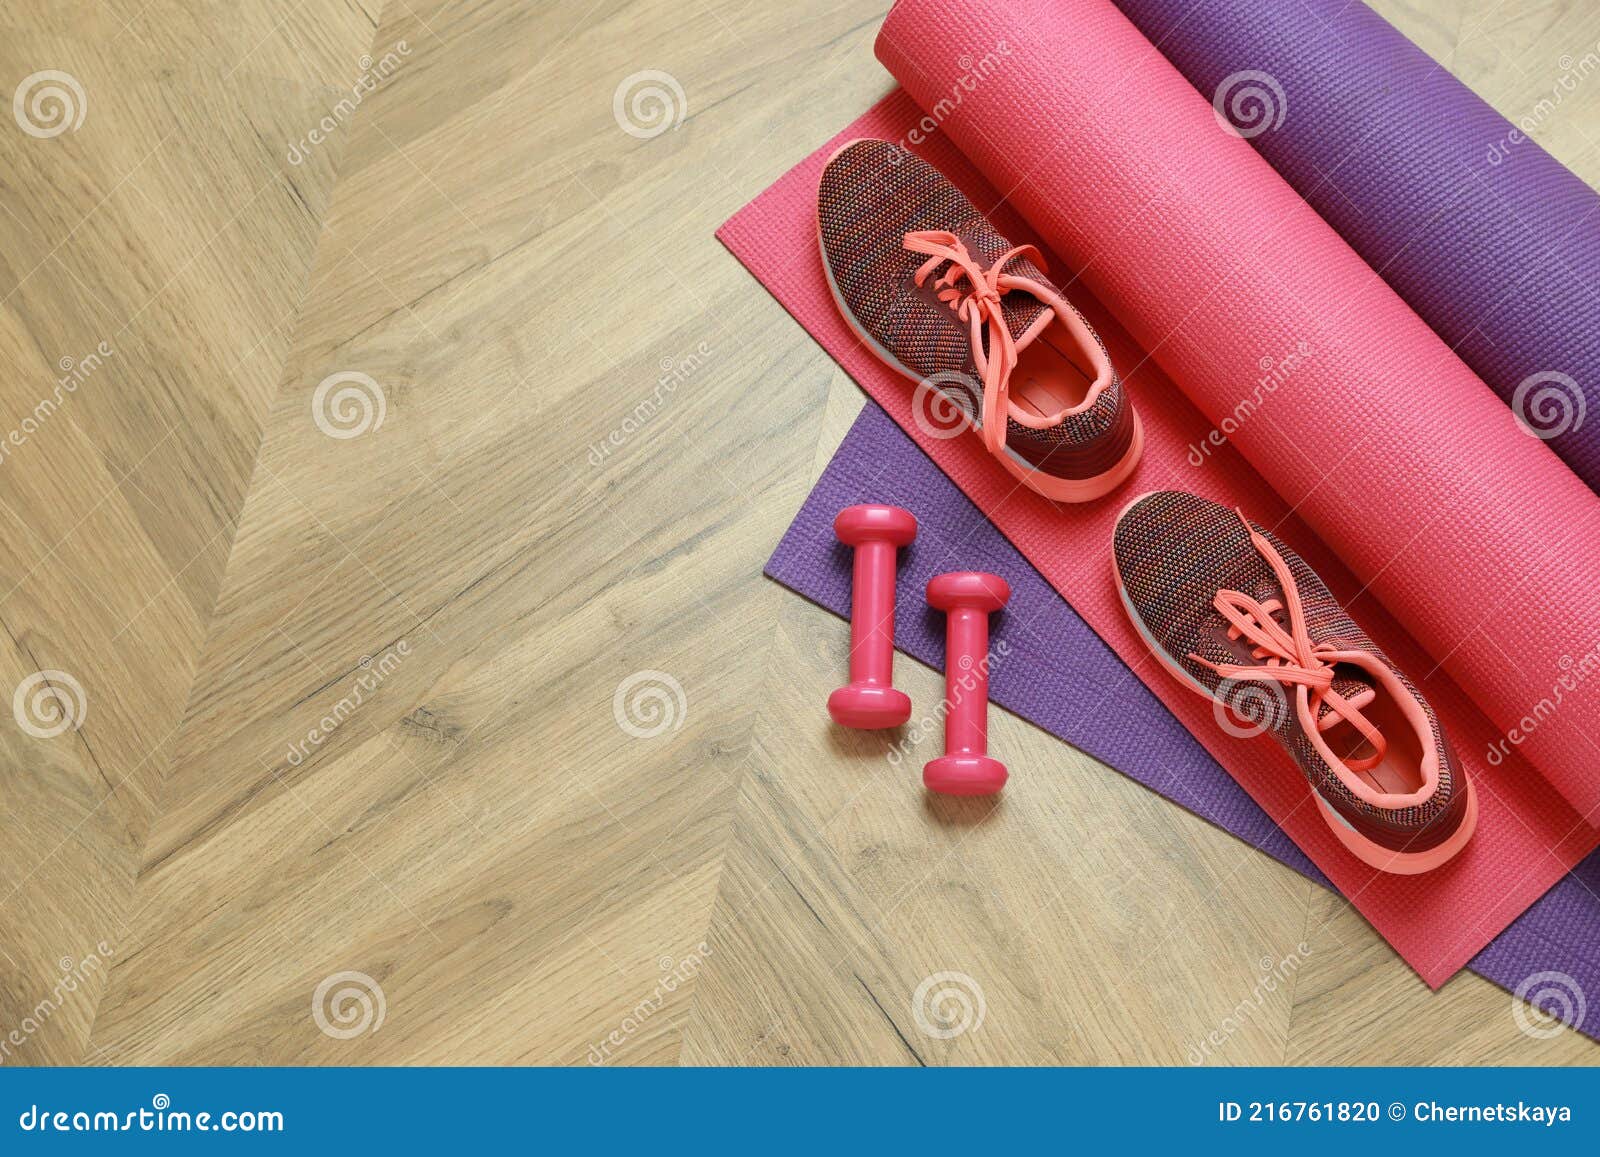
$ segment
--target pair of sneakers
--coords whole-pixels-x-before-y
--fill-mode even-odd
[[[1430,704],[1342,609],[1312,569],[1272,533],[1216,503],[1182,491],[1143,494],[1125,506],[1113,530],[1113,568],[1125,610],[1154,655],[1182,684],[1213,700],[1218,724],[1237,737],[1272,733],[1302,770],[1316,807],[1345,848],[1380,871],[1408,874],[1432,870],[1452,858],[1469,840],[1476,824],[1475,796]],[[888,365],[915,383],[915,419],[933,433],[968,426],[1015,481],[1057,502],[1088,502],[1106,496],[1133,475],[1143,448],[1142,426],[1102,342],[1047,275],[1037,248],[1011,245],[943,173],[885,140],[856,140],[839,149],[824,168],[817,201],[821,261],[839,309],[860,340]]]

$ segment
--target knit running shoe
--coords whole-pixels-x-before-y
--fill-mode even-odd
[[[1030,245],[1012,247],[943,174],[921,159],[886,141],[859,139],[843,146],[826,164],[818,194],[818,229],[822,262],[838,307],[864,344],[889,366],[919,384],[913,398],[914,417],[934,437],[953,437],[970,425],[1013,477],[1053,500],[1079,503],[1103,496],[1130,476],[1142,451],[1142,429],[1099,337],[1043,273],[1040,251]]]
[[[1304,771],[1325,821],[1346,847],[1364,862],[1387,873],[1414,874],[1437,868],[1462,849],[1476,827],[1477,807],[1471,786],[1429,703],[1343,610],[1314,571],[1285,544],[1232,510],[1189,493],[1166,491],[1140,495],[1121,512],[1115,525],[1113,559],[1118,587],[1128,615],[1155,656],[1184,684],[1214,700],[1217,724],[1237,738],[1271,732]]]

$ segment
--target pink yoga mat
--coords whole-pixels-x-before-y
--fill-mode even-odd
[[[1191,447],[1205,444],[1213,425],[1162,370],[1168,343],[1181,355],[1173,365],[1192,369],[1186,358],[1210,358],[1205,374],[1222,378],[1221,358],[1250,367],[1250,383],[1262,375],[1260,348],[1280,349],[1279,362],[1289,360],[1303,339],[1325,354],[1302,356],[1290,377],[1306,387],[1294,390],[1278,389],[1268,405],[1254,413],[1264,443],[1276,424],[1287,427],[1301,422],[1300,409],[1320,410],[1324,427],[1320,437],[1335,443],[1339,453],[1325,465],[1334,469],[1322,483],[1342,495],[1352,484],[1342,471],[1341,455],[1362,454],[1358,438],[1327,432],[1335,423],[1328,411],[1348,411],[1342,376],[1364,377],[1350,344],[1368,341],[1392,364],[1395,354],[1387,348],[1435,341],[1381,283],[1362,297],[1359,324],[1332,322],[1330,308],[1305,316],[1324,320],[1309,326],[1281,289],[1267,295],[1254,270],[1227,283],[1205,263],[1231,252],[1230,269],[1243,263],[1251,237],[1259,243],[1265,234],[1231,223],[1241,234],[1234,249],[1220,243],[1218,231],[1185,218],[1200,214],[1208,200],[1228,200],[1230,208],[1254,196],[1257,183],[1281,182],[1246,146],[1225,136],[1210,143],[1229,153],[1228,172],[1215,172],[1192,186],[1162,175],[1174,164],[1179,175],[1195,172],[1198,162],[1171,142],[1159,147],[1178,150],[1173,156],[1130,151],[1144,136],[1120,139],[1111,124],[1091,134],[1097,149],[1113,149],[1114,157],[1091,162],[1069,147],[1052,161],[1053,147],[1078,140],[1067,105],[1012,119],[1040,134],[1038,141],[1020,143],[1016,152],[1051,169],[1073,167],[1095,179],[1051,175],[1056,196],[1037,195],[1036,213],[1053,203],[1080,209],[1071,215],[1085,238],[1120,239],[1091,265],[1097,251],[1079,251],[1068,267],[1055,260],[1056,273],[1066,281],[1075,269],[1083,276],[1069,287],[1071,295],[1101,332],[1128,380],[1147,427],[1146,462],[1127,492],[1088,507],[1057,507],[1013,486],[972,437],[943,440],[929,436],[910,419],[910,388],[855,341],[835,310],[815,255],[814,204],[816,181],[826,156],[842,141],[861,135],[904,141],[954,177],[981,207],[998,206],[992,216],[1016,240],[1036,237],[954,146],[945,132],[983,102],[985,86],[997,82],[1001,73],[989,67],[972,92],[953,82],[963,95],[940,104],[942,126],[902,94],[894,95],[835,138],[733,218],[720,233],[725,243],[856,379],[887,409],[1112,647],[1175,713],[1430,984],[1442,983],[1600,839],[1565,799],[1548,785],[1522,756],[1527,745],[1511,745],[1497,764],[1483,756],[1502,735],[1404,630],[1298,519],[1238,451],[1243,438],[1210,446],[1198,466],[1190,464]],[[1300,548],[1388,653],[1419,681],[1444,720],[1480,788],[1482,816],[1474,843],[1452,864],[1425,877],[1389,877],[1371,871],[1344,852],[1316,814],[1299,773],[1270,740],[1238,741],[1217,729],[1208,704],[1176,686],[1149,658],[1123,616],[1110,580],[1107,546],[1111,521],[1123,500],[1140,490],[1165,486],[1188,488],[1241,507]],[[1583,561],[1571,547],[1551,556],[1564,560],[1534,589],[1518,590],[1520,575],[1490,599],[1482,575],[1507,552],[1520,559],[1536,554],[1525,545],[1549,519],[1549,510],[1530,510],[1531,526],[1486,518],[1483,511],[1449,502],[1450,484],[1426,473],[1415,485],[1403,485],[1397,494],[1369,488],[1352,495],[1360,514],[1354,522],[1402,522],[1431,542],[1438,538],[1417,513],[1424,508],[1445,524],[1444,540],[1491,541],[1496,524],[1512,545],[1500,545],[1468,573],[1440,573],[1435,552],[1416,565],[1431,568],[1439,602],[1451,604],[1460,619],[1470,618],[1474,597],[1481,616],[1506,597],[1505,613],[1518,617],[1551,615],[1571,624],[1600,627],[1593,594],[1573,591],[1586,574],[1599,579],[1593,560]],[[1062,36],[1077,46],[1073,55],[1093,57],[1106,76],[1128,81],[1121,115],[1133,122],[1176,117],[1196,95],[1125,21],[1104,5],[1070,4],[1056,7],[1054,17],[1075,21]],[[1022,68],[1027,89],[1085,94],[1114,86],[1112,79],[1092,82],[1068,66],[1053,74],[1049,68],[1023,61],[1050,37],[1027,38],[1015,29],[1010,40],[988,28],[966,27],[966,61],[976,73],[991,52],[1001,57],[1001,68]],[[1178,321],[1208,298],[1223,298],[1225,320],[1198,332],[1195,326],[1170,335],[1145,325],[1156,360],[1124,331],[1086,288],[1099,269],[1109,292],[1118,294],[1117,311],[1133,326],[1141,326],[1136,307],[1178,309]],[[1529,454],[1509,441],[1491,467],[1531,471],[1570,519],[1595,516],[1594,499],[1547,451]],[[1340,244],[1301,202],[1277,193],[1263,194],[1262,203],[1303,218],[1272,232],[1270,251],[1250,259],[1274,268],[1286,246],[1302,247],[1314,239],[1317,253],[1303,256],[1332,268],[1339,265]],[[1394,395],[1427,394],[1436,404],[1452,375],[1445,352],[1427,378],[1431,391],[1396,380],[1390,383]],[[1300,307],[1327,305],[1330,282],[1298,274],[1291,279],[1302,294]],[[1220,132],[1202,100],[1185,133],[1191,152],[1207,147],[1200,126],[1213,135]],[[1434,446],[1454,419],[1436,408],[1431,423],[1405,423]],[[1502,417],[1506,409],[1468,376],[1456,383],[1468,400],[1452,399],[1449,406],[1472,413],[1471,388],[1477,388]],[[1131,201],[1112,179],[1123,168],[1134,169],[1148,200]],[[904,4],[891,17],[885,33],[899,36],[900,54],[913,49],[903,21],[910,13]],[[1369,384],[1363,401],[1383,413],[1401,403],[1398,397],[1384,397]],[[1149,267],[1144,250],[1157,256],[1164,245],[1184,250],[1187,258]],[[1325,514],[1312,484],[1290,490],[1308,507]],[[986,8],[973,13],[951,12],[951,21],[995,20]],[[1155,94],[1163,108],[1136,114],[1129,109]],[[1214,249],[1189,244],[1184,229],[1194,228]],[[1525,689],[1541,688],[1541,674],[1529,663]],[[1026,5],[1012,8],[1025,23],[1043,15]],[[1370,424],[1385,427],[1365,436],[1389,440],[1387,416]],[[1594,642],[1577,643],[1582,634],[1575,630],[1569,653],[1576,656]],[[1548,607],[1550,589],[1560,589],[1565,605]],[[1505,483],[1519,495],[1530,489],[1524,480]],[[1229,352],[1232,343],[1248,348],[1245,357]],[[1586,508],[1571,495],[1574,486],[1591,506]],[[1259,296],[1241,306],[1240,296],[1249,290]],[[948,51],[951,65],[960,64],[962,52]],[[1301,477],[1286,467],[1286,486]],[[1167,78],[1136,74],[1163,69]],[[1587,640],[1600,640],[1600,631],[1589,631]],[[931,55],[949,50],[935,42]],[[936,76],[935,61],[923,66]],[[1095,197],[1115,203],[1093,205]],[[1137,274],[1147,266],[1148,281]],[[1442,453],[1441,468],[1451,459]]]
[[[1569,675],[1569,697],[1526,732],[1521,753],[1583,814],[1600,808],[1600,679],[1573,680],[1570,665],[1600,642],[1600,501],[1541,441],[1522,432],[1505,406],[1248,144],[1222,127],[1209,102],[1107,0],[900,0],[876,42],[879,57],[924,110],[960,95],[940,127],[1119,318],[1214,425],[1232,418],[1231,442],[1495,722],[1509,733]],[[973,76],[978,54],[1000,45],[985,76]]]

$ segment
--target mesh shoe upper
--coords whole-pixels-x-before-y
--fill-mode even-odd
[[[1298,593],[1311,641],[1344,652],[1362,652],[1394,676],[1399,688],[1421,708],[1438,760],[1437,788],[1423,803],[1401,808],[1381,807],[1359,797],[1317,748],[1293,706],[1297,687],[1225,678],[1212,665],[1256,664],[1249,642],[1230,634],[1230,624],[1214,603],[1219,591],[1237,591],[1270,606],[1284,603],[1286,593],[1238,514],[1216,503],[1181,491],[1146,494],[1120,517],[1114,539],[1115,562],[1128,601],[1147,634],[1172,663],[1244,719],[1274,733],[1325,800],[1364,834],[1390,847],[1404,847],[1424,828],[1443,833],[1458,819],[1465,780],[1433,709],[1406,677],[1340,607],[1320,578],[1297,554],[1266,530],[1254,526],[1286,563]],[[1374,699],[1376,678],[1360,667],[1342,661],[1333,667],[1332,690],[1360,704]],[[1325,707],[1318,722],[1332,723]]]
[[[862,140],[845,147],[829,162],[821,181],[817,208],[822,254],[844,305],[859,326],[914,376],[934,383],[975,422],[982,411],[983,387],[968,327],[938,295],[931,282],[918,286],[914,277],[925,259],[902,244],[907,233],[935,230],[954,234],[986,270],[1012,247],[949,179],[922,159],[886,141]],[[1090,405],[1043,430],[1007,419],[1006,446],[1040,470],[1062,477],[1092,477],[1118,462],[1132,440],[1132,420],[1120,379],[1115,374]],[[1000,299],[1005,321],[1013,337],[1021,340],[1052,308],[1031,294],[1011,291]],[[1054,287],[1034,261],[1018,256],[1006,266],[1007,271]],[[1087,323],[1082,323],[1104,355],[1104,347]]]

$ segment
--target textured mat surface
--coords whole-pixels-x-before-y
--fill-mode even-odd
[[[1253,149],[1219,122],[1212,107],[1108,0],[901,0],[888,16],[875,45],[880,58],[923,110],[946,109],[938,131],[947,135],[1124,325],[1213,426],[1189,446],[1205,471],[1206,452],[1225,436],[1437,663],[1442,664],[1503,733],[1518,726],[1600,634],[1600,500],[1539,440],[1526,435],[1495,396]],[[1600,718],[1600,678],[1574,681],[1565,702],[1525,730],[1521,753],[1583,814],[1600,810],[1600,745],[1587,733]],[[1150,456],[1180,465],[1171,446],[1156,445]]]
[[[1114,0],[1208,101],[1218,101],[1253,145],[1500,397],[1515,408],[1591,488],[1600,492],[1600,196],[1363,3],[1346,0]],[[1574,72],[1561,82],[1580,83]]]
[[[863,501],[889,501],[912,511],[920,522],[918,539],[900,555],[895,641],[898,649],[939,670],[944,666],[943,617],[929,611],[922,596],[927,579],[955,564],[983,569],[1007,578],[1013,594],[1006,613],[994,620],[994,641],[1007,647],[1006,659],[991,670],[990,692],[993,702],[1032,722],[1325,886],[1327,881],[1230,776],[904,432],[876,405],[869,401],[775,551],[765,573],[836,615],[849,618],[852,556],[833,536],[832,521],[839,508]],[[1514,992],[1540,973],[1565,973],[1583,993],[1600,991],[1600,851],[1586,858],[1471,961],[1471,969]],[[1600,1040],[1600,1001],[1583,1008],[1584,1020],[1575,1026]]]
[[[917,427],[910,414],[910,387],[857,343],[835,309],[815,254],[813,198],[822,163],[841,141],[862,135],[905,140],[924,116],[903,92],[893,94],[790,172],[727,223],[719,234],[727,245],[844,368],[873,395],[1153,691],[1430,984],[1441,984],[1529,905],[1600,839],[1559,795],[1539,780],[1516,748],[1496,767],[1482,756],[1501,734],[1330,553],[1226,440],[1214,447],[1199,468],[1188,463],[1190,446],[1205,441],[1212,425],[1078,281],[1073,298],[1101,332],[1140,404],[1147,432],[1146,460],[1130,489],[1182,486],[1247,510],[1300,550],[1393,658],[1421,681],[1481,788],[1482,819],[1473,844],[1451,864],[1423,879],[1382,876],[1349,857],[1308,804],[1303,780],[1281,752],[1232,740],[1215,726],[1209,704],[1175,687],[1149,659],[1117,603],[1106,548],[1119,497],[1085,507],[1058,507],[1014,486],[973,437],[945,439]],[[1001,199],[941,131],[917,147],[985,207]],[[1198,99],[1179,76],[1122,20],[1124,34],[1136,38],[1188,101]],[[1547,465],[1591,503],[1595,498],[1541,446],[1532,444]],[[993,214],[1002,230],[1017,238],[1031,236],[1007,204]],[[1283,403],[1260,417],[1261,428],[1288,418],[1294,404]],[[1226,137],[1273,181],[1270,168],[1235,138]],[[1477,388],[1500,420],[1509,420],[1503,407],[1479,384]]]

